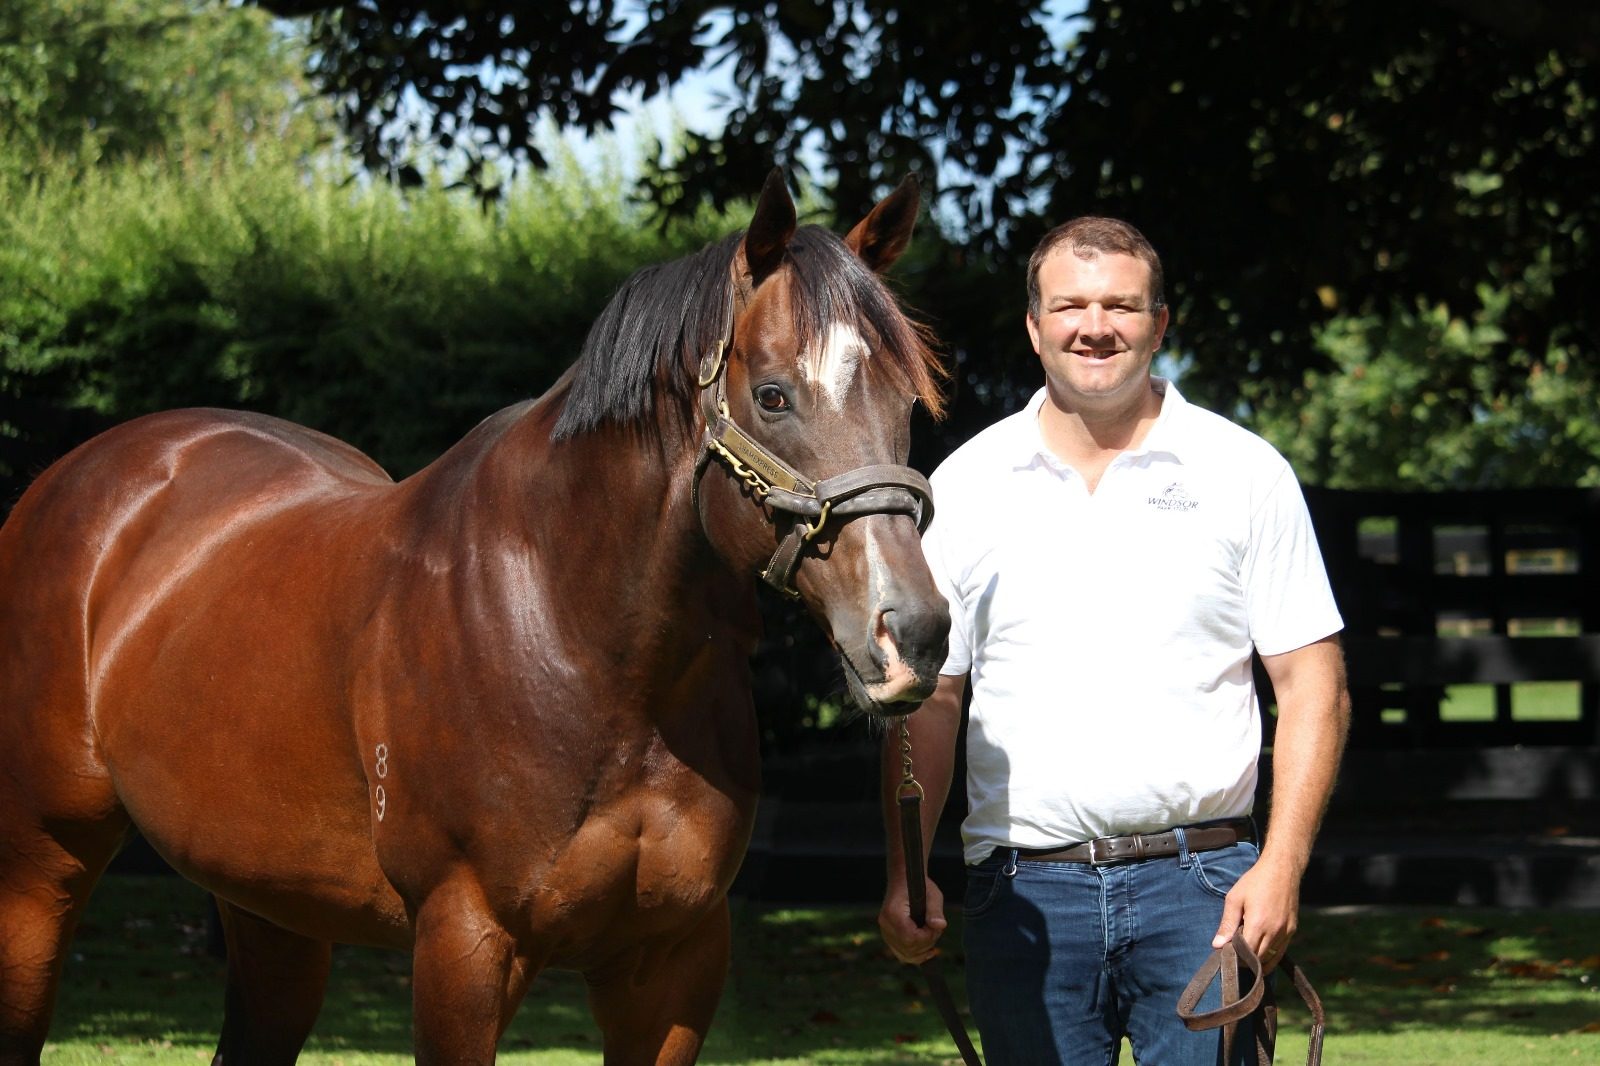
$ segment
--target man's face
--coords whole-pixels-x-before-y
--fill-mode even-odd
[[[1054,397],[1073,410],[1101,410],[1133,401],[1146,386],[1153,354],[1160,345],[1168,320],[1167,309],[1151,310],[1149,266],[1133,256],[1119,253],[1095,253],[1085,260],[1067,246],[1052,252],[1041,264],[1038,274],[1040,297],[1038,319],[1027,318],[1027,328],[1035,350],[1040,357]]]

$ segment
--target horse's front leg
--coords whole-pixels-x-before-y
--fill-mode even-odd
[[[227,973],[224,1022],[212,1066],[265,1066],[295,1063],[320,1011],[331,964],[331,943],[296,934],[219,898],[217,905],[227,947]]]
[[[725,899],[682,940],[665,952],[646,951],[633,966],[606,973],[588,975],[590,1007],[602,1033],[605,1066],[688,1066],[696,1061],[710,1026],[727,975],[731,935],[728,905]]]
[[[497,1042],[525,993],[530,974],[527,960],[519,956],[515,940],[493,916],[475,879],[465,874],[436,887],[414,912],[413,999],[415,1057],[419,1066],[464,1066],[494,1063]]]

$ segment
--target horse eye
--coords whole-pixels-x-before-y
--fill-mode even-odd
[[[767,411],[776,412],[787,410],[792,406],[783,392],[778,386],[771,384],[763,384],[754,391],[758,403]]]

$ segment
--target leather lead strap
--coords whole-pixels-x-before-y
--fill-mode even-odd
[[[923,856],[924,849],[920,815],[921,789],[902,789],[898,797],[902,846],[911,918],[920,927],[926,924],[926,889]],[[983,1066],[967,1032],[944,976],[940,956],[936,955],[920,964],[919,968],[929,988],[930,997],[967,1066]]]
[[[804,521],[796,523],[784,537],[760,577],[771,587],[791,598],[798,595],[792,583],[793,575],[798,566],[803,548],[807,541],[806,533],[809,527]]]
[[[1264,978],[1262,964],[1242,938],[1242,931],[1237,931],[1229,942],[1214,951],[1191,979],[1178,1000],[1177,1012],[1188,1029],[1198,1031],[1219,1028],[1223,1030],[1223,1062],[1232,1062],[1232,1049],[1238,1022],[1252,1014],[1256,1015],[1255,1048],[1257,1066],[1272,1066],[1278,1025],[1278,1011],[1272,988]],[[1279,970],[1289,977],[1295,989],[1310,1010],[1313,1020],[1307,1054],[1307,1066],[1320,1066],[1326,1020],[1320,999],[1304,972],[1286,955],[1279,963]],[[1195,1009],[1215,977],[1221,981],[1222,1006],[1210,1011],[1200,1012]],[[1241,960],[1251,975],[1250,986],[1241,997],[1239,967]]]

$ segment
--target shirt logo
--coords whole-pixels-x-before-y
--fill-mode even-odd
[[[1160,495],[1150,497],[1147,502],[1150,506],[1159,510],[1170,511],[1190,511],[1198,507],[1198,501],[1188,496],[1184,488],[1180,482],[1173,482],[1166,487]]]

